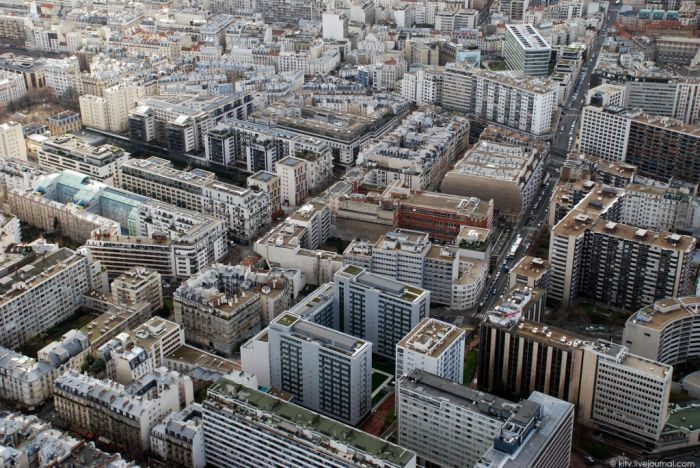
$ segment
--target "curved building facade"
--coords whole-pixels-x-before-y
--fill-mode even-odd
[[[623,335],[622,344],[628,347],[631,353],[674,366],[687,360],[700,357],[700,296],[688,296],[660,300],[635,312],[627,321]]]

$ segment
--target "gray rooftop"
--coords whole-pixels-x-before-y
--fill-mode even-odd
[[[505,421],[518,409],[518,405],[508,400],[500,398],[484,392],[479,391],[421,370],[417,368],[401,380],[400,388],[428,396],[435,399],[443,399],[454,405],[463,407]]]

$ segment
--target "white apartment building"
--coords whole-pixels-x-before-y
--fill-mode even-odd
[[[461,328],[435,319],[429,318],[420,322],[418,326],[399,342],[396,349],[396,378],[399,379],[410,374],[414,369],[418,369],[462,385],[466,336],[466,332]]]
[[[101,265],[82,253],[77,253],[65,247],[53,252],[40,255],[34,253],[9,264],[5,264],[0,272],[0,318],[4,324],[0,333],[0,345],[15,348],[19,346],[31,338],[62,322],[75,313],[82,303],[82,295],[90,289],[105,289],[104,279],[101,273]]]
[[[520,72],[526,75],[541,76],[547,76],[549,73],[549,65],[552,48],[532,24],[513,24],[506,25],[505,34],[505,39],[503,47],[503,53],[507,66],[512,70]]]
[[[132,453],[140,454],[149,449],[151,430],[167,416],[193,401],[193,387],[190,378],[161,368],[125,386],[109,380],[101,380],[73,371],[66,372],[54,381],[54,402],[57,415],[69,423],[96,433]]]
[[[158,272],[149,270],[143,267],[134,267],[114,279],[110,285],[111,289],[112,299],[115,304],[133,304],[145,301],[151,304],[151,311],[155,312],[163,307],[163,297],[161,276]]]
[[[23,97],[27,92],[26,84],[23,76],[18,74],[7,71],[0,71],[0,104],[6,105]]]
[[[323,39],[336,40],[344,40],[347,34],[348,22],[347,13],[343,10],[335,10],[333,11],[324,11],[322,15],[322,35]]]
[[[84,94],[79,97],[80,113],[83,126],[96,129],[107,130],[109,129],[109,117],[107,107],[107,101],[104,97],[88,94]]]
[[[7,122],[0,125],[0,153],[5,157],[15,158],[26,161],[27,159],[27,146],[24,137],[21,124],[14,122]]]
[[[609,162],[618,161],[624,161],[626,157],[631,123],[631,119],[637,115],[641,115],[641,111],[627,112],[620,107],[610,107],[606,108],[594,106],[585,106],[582,113],[579,137],[579,150],[588,155],[597,157]]]
[[[172,354],[185,344],[185,338],[184,329],[177,323],[157,317],[153,317],[139,325],[128,332],[131,340],[138,346],[144,349],[147,353],[149,359],[153,361],[153,367],[158,368],[163,366],[167,367],[165,361],[167,356]]]
[[[80,138],[72,135],[67,135],[46,140],[38,151],[38,160],[42,166],[60,171],[67,169],[82,173],[110,185],[114,185],[114,180],[120,166],[129,159],[130,154],[119,147],[108,145],[94,146]]]
[[[666,423],[673,371],[671,366],[638,356],[629,353],[626,347],[610,343],[607,347],[601,349],[598,353],[595,393],[592,406],[591,418],[602,430],[643,445],[655,446]]]
[[[429,316],[430,300],[430,291],[415,287],[367,272],[362,268],[352,265],[348,265],[334,274],[334,292],[337,309],[344,321],[340,323],[341,331],[364,339],[372,343],[374,352],[383,356],[394,358],[396,350],[396,345],[422,320]]]
[[[622,344],[629,348],[630,352],[639,356],[674,366],[685,363],[700,356],[700,300],[698,296],[686,296],[688,297],[666,298],[640,309],[630,316],[626,323],[622,338]]]
[[[366,416],[371,409],[372,373],[371,357],[372,353],[372,343],[302,319],[300,316],[286,312],[270,323],[268,331],[270,378],[271,385],[291,393],[301,405],[345,423],[355,425]]]
[[[12,401],[27,409],[34,409],[50,399],[53,393],[53,382],[55,375],[55,367],[47,362],[38,361],[6,348],[0,346],[0,388],[4,399]]]
[[[293,157],[287,157],[277,162],[276,167],[276,173],[280,179],[281,195],[282,202],[290,206],[299,206],[308,195],[309,191],[308,186],[307,163],[301,159]]]
[[[443,77],[442,104],[446,109],[464,112],[468,115],[513,128],[523,132],[539,135],[546,133],[552,129],[552,120],[558,104],[559,84],[549,79],[509,73],[499,73],[467,67],[462,64],[449,64],[445,69]]]
[[[622,107],[624,104],[624,93],[625,87],[608,83],[604,83],[589,90],[586,97],[586,105],[591,105],[601,107]]]
[[[281,187],[279,176],[271,172],[265,170],[261,170],[248,177],[247,182],[248,187],[254,190],[257,189],[269,195],[271,211],[273,214],[278,213],[281,209]]]
[[[487,262],[462,256],[459,249],[433,244],[429,241],[429,234],[405,229],[397,229],[379,238],[376,242],[362,241],[352,241],[343,254],[343,264],[364,267],[368,272],[431,291],[431,302],[447,305],[457,310],[474,307],[485,285],[488,269]]]
[[[176,465],[194,468],[203,468],[207,465],[204,445],[203,416],[202,405],[193,402],[178,412],[170,414],[160,423],[152,428],[150,438],[151,451],[157,454],[160,458]]]
[[[626,193],[622,201],[622,223],[646,229],[651,229],[663,231],[674,231],[678,229],[686,229],[693,224],[691,211],[692,211],[694,194],[686,187],[671,187],[667,185],[653,185],[632,183],[625,186]]]
[[[412,373],[399,379],[397,397],[398,441],[400,445],[416,452],[420,460],[442,466],[474,466],[483,454],[492,446],[494,439],[498,437],[502,428],[517,406],[512,402],[481,392],[421,370],[415,369]]]
[[[134,83],[122,83],[111,87],[105,88],[103,95],[106,101],[106,105],[108,118],[108,128],[104,129],[117,133],[122,133],[128,129],[129,121],[129,112],[136,107],[141,92],[138,86]]]
[[[365,466],[373,466],[389,468],[416,468],[416,455],[411,451],[291,403],[282,400],[271,394],[252,389],[224,377],[208,389],[208,398],[202,403],[205,446],[207,464],[216,467],[268,465],[305,466],[312,468],[359,468]]]
[[[422,68],[416,72],[404,73],[401,85],[401,93],[402,97],[419,105],[426,104],[441,104],[442,100],[443,78],[444,68],[439,67],[433,68]]]
[[[131,192],[152,197],[156,199],[224,220],[231,235],[242,240],[250,240],[261,232],[271,221],[270,197],[265,193],[243,188],[217,181],[214,173],[200,169],[185,171],[175,169],[170,161],[155,156],[142,160],[135,159],[127,161],[121,166],[116,179],[116,186]]]

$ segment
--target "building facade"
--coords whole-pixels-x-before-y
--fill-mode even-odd
[[[368,414],[371,408],[371,364],[372,344],[368,342],[302,319],[292,313],[284,313],[270,324],[268,332],[271,385],[291,393],[300,404],[312,410],[348,424],[355,425]]]
[[[391,358],[395,356],[396,345],[422,320],[429,316],[430,300],[430,292],[373,274],[353,265],[348,265],[334,275],[334,291],[338,312],[342,318],[341,331],[371,342],[375,353]]]

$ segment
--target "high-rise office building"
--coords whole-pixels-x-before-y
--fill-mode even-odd
[[[489,317],[480,326],[479,385],[483,390],[511,396],[538,391],[575,404],[577,408],[577,420],[586,426],[595,428],[642,446],[653,446],[658,440],[666,420],[666,409],[670,396],[672,368],[665,364],[630,353],[626,347],[609,342],[599,341],[564,330],[514,316],[505,321],[499,316]]]
[[[622,344],[629,347],[631,353],[671,365],[679,365],[700,357],[700,296],[687,296],[675,298],[665,298],[638,310],[629,317],[626,323],[622,338]]]
[[[547,76],[549,73],[549,64],[551,57],[551,47],[535,28],[532,24],[512,24],[506,25],[505,38],[503,48],[503,55],[507,65],[511,70],[518,71],[526,75],[541,76]]]

